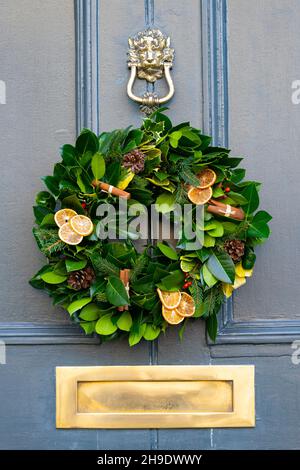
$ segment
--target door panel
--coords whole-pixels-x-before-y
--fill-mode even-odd
[[[74,86],[75,74],[73,0],[66,0],[62,9],[60,1],[44,2],[37,0],[22,0],[21,2],[11,1],[1,2],[1,27],[0,36],[1,58],[1,80],[5,80],[7,91],[6,104],[0,106],[1,130],[1,228],[0,238],[1,250],[0,272],[2,297],[1,322],[64,322],[63,317],[57,309],[52,308],[47,297],[35,293],[27,281],[39,268],[44,259],[39,255],[33,239],[30,235],[33,221],[32,208],[35,193],[42,189],[41,176],[48,174],[54,164],[59,158],[59,148],[64,142],[73,141],[75,134],[75,91]]]
[[[263,182],[261,194],[262,206],[274,216],[271,224],[272,234],[269,242],[258,250],[258,260],[255,270],[255,275],[247,284],[247,288],[239,290],[235,297],[235,320],[259,318],[299,318],[300,291],[298,287],[300,272],[299,228],[297,218],[299,193],[300,164],[298,156],[300,139],[299,134],[300,118],[299,107],[292,103],[292,82],[298,78],[300,72],[298,47],[300,14],[299,3],[295,0],[256,0],[251,2],[251,9],[247,0],[229,0],[228,5],[229,133],[230,144],[235,154],[246,154],[245,163],[249,177]]]

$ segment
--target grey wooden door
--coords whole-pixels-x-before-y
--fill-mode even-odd
[[[300,367],[297,363],[297,344],[292,342],[300,339],[299,296],[299,228],[297,223],[300,167],[298,155],[300,112],[295,95],[300,77],[300,63],[298,55],[300,8],[298,0],[129,0],[75,0],[1,0],[0,5],[1,95],[0,104],[1,136],[1,298],[0,327],[1,349],[0,372],[0,449],[255,449],[300,448],[298,426],[300,415]],[[153,347],[143,343],[130,350],[126,341],[100,346],[92,339],[83,337],[61,312],[51,307],[48,299],[27,285],[27,280],[37,269],[41,261],[31,235],[32,217],[31,209],[34,193],[42,187],[38,177],[46,174],[57,159],[59,145],[73,141],[77,129],[89,125],[95,132],[140,123],[137,107],[127,99],[125,91],[127,79],[126,56],[128,36],[153,23],[171,36],[176,52],[174,72],[176,94],[170,106],[170,115],[174,121],[187,120],[213,134],[216,144],[229,144],[236,154],[247,154],[245,164],[250,176],[264,183],[263,195],[264,207],[274,214],[271,241],[261,250],[255,276],[220,316],[221,326],[215,346],[207,342],[203,325],[199,322],[187,328],[183,342],[179,341],[176,329],[172,329]],[[148,430],[55,430],[55,366],[150,364],[254,364],[256,368],[256,427],[251,429]]]

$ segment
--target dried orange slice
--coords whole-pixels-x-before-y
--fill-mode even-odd
[[[193,187],[188,191],[188,197],[191,202],[197,205],[202,205],[206,203],[211,199],[213,192],[211,187],[204,189]]]
[[[184,317],[178,314],[176,309],[167,309],[163,304],[162,309],[162,314],[164,318],[169,324],[174,325],[181,323],[184,319]]]
[[[199,179],[199,183],[200,183],[198,187],[201,189],[204,189],[210,187],[215,183],[217,176],[215,172],[211,169],[209,168],[205,168],[207,169],[203,169],[198,175],[197,173],[197,178]]]
[[[94,227],[92,222],[90,218],[86,216],[82,215],[75,215],[70,221],[70,225],[73,230],[78,234],[82,236],[89,236],[93,231]]]
[[[60,239],[65,243],[71,245],[78,245],[83,240],[83,236],[82,236],[77,233],[73,231],[69,223],[66,223],[60,227],[59,232],[58,234]]]
[[[172,309],[176,308],[179,304],[181,299],[181,292],[178,291],[174,292],[167,291],[163,291],[158,288],[157,291],[161,301],[164,306],[168,309]]]
[[[55,221],[58,226],[59,227],[63,226],[66,223],[73,217],[77,215],[77,214],[74,210],[70,209],[62,209],[55,213],[54,218]]]
[[[190,295],[185,292],[181,292],[181,299],[180,303],[176,309],[177,314],[178,314],[184,318],[185,317],[190,317],[194,315],[195,311],[195,304],[194,300]]]

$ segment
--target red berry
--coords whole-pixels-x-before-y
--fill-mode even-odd
[[[81,205],[83,209],[86,209],[87,205],[85,202],[82,202]]]
[[[184,289],[187,289],[188,287],[188,283],[185,283],[183,286]]]
[[[230,187],[226,187],[225,190],[226,193],[229,193],[231,189]]]

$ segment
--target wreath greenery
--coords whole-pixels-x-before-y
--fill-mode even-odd
[[[42,178],[48,190],[37,193],[34,211],[36,224],[33,233],[40,251],[47,257],[47,264],[30,280],[31,286],[47,291],[54,304],[65,308],[73,321],[79,324],[87,334],[97,333],[103,342],[127,335],[131,346],[137,344],[141,339],[154,340],[171,324],[181,323],[179,332],[182,337],[186,322],[200,318],[205,319],[209,336],[214,340],[217,333],[217,316],[225,296],[229,297],[234,289],[245,283],[247,277],[251,275],[255,261],[254,247],[269,238],[270,231],[268,225],[271,217],[266,211],[258,211],[260,183],[244,180],[245,170],[239,167],[242,158],[231,157],[228,149],[211,146],[211,138],[185,122],[174,127],[162,108],[144,120],[141,127],[102,133],[99,137],[87,129],[83,129],[74,146],[67,144],[61,150],[62,160],[54,166],[53,175]],[[201,238],[202,247],[190,250],[183,234],[175,247],[165,241],[146,245],[142,251],[138,250],[133,236],[128,229],[125,239],[120,239],[118,230],[117,240],[100,240],[96,230],[103,221],[97,215],[97,208],[104,203],[113,204],[117,209],[120,194],[130,196],[129,205],[138,202],[148,206],[155,202],[156,210],[172,218],[174,204],[184,205],[192,201],[192,217],[197,206],[204,206],[204,222],[195,228],[196,237]]]

